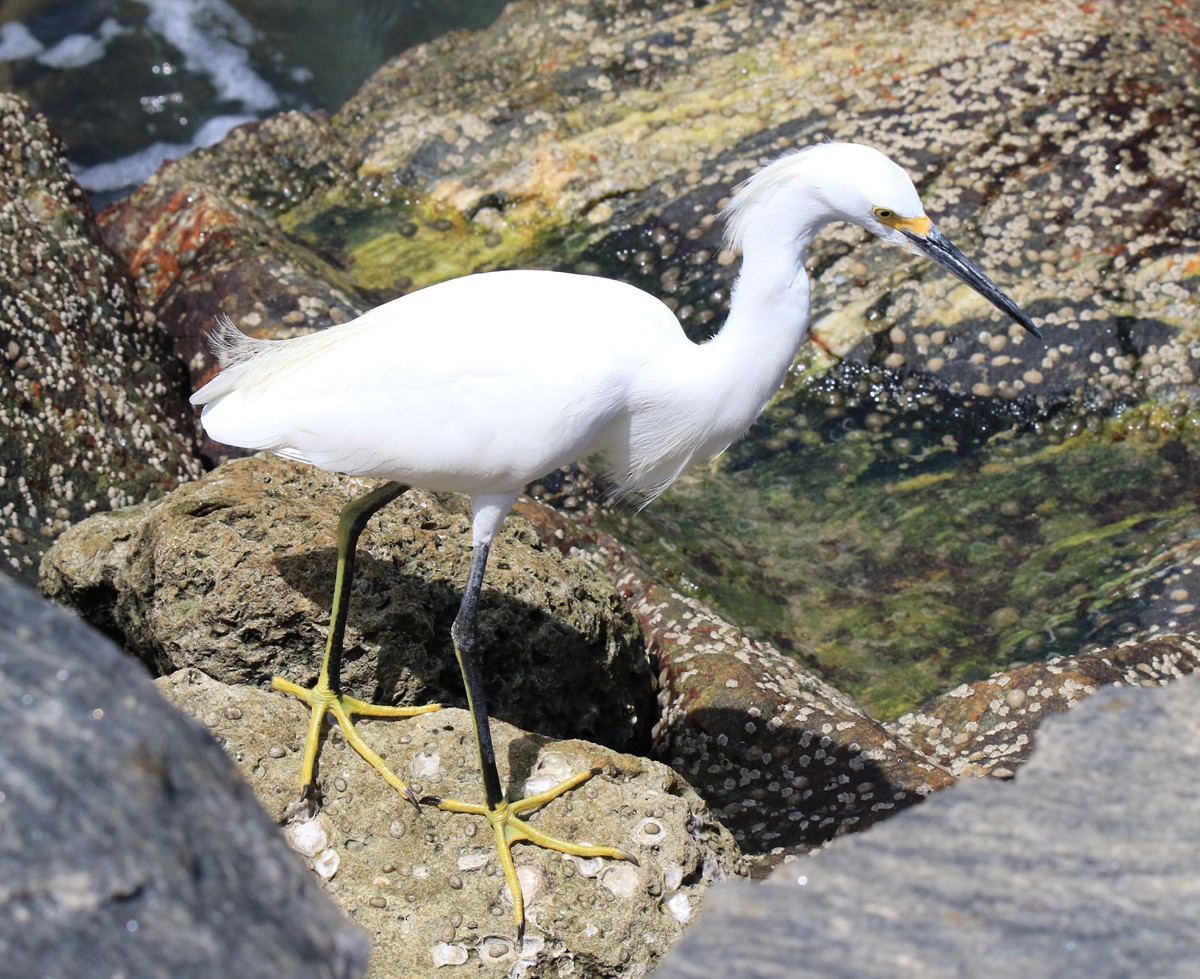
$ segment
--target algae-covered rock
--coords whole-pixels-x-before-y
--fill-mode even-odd
[[[895,717],[946,690],[1032,659],[1072,655],[1085,648],[1195,628],[1198,591],[1192,578],[1200,513],[1194,435],[1135,416],[1063,438],[1047,432],[997,436],[984,446],[932,439],[919,421],[894,438],[877,433],[843,402],[787,419],[773,410],[774,446],[736,446],[721,473],[692,473],[636,521],[619,514],[609,525],[685,591],[706,599],[726,615],[801,658],[879,717]]]

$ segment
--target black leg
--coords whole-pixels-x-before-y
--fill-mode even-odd
[[[578,844],[542,833],[518,817],[520,813],[536,809],[597,774],[598,770],[581,771],[543,793],[510,804],[506,801],[497,768],[486,705],[476,631],[478,605],[490,544],[475,545],[472,565],[460,607],[451,631],[467,695],[479,757],[486,805],[457,802],[437,797],[425,797],[420,801],[435,804],[443,810],[485,816],[495,832],[498,853],[513,902],[519,945],[523,938],[525,924],[524,901],[511,850],[513,842],[524,841],[546,848],[585,857],[598,856],[637,862],[634,857],[617,848]]]
[[[483,544],[475,546],[472,564],[458,613],[452,626],[451,632],[473,722],[484,787],[485,801],[489,809],[495,809],[505,800],[496,764],[483,685],[482,665],[479,657],[476,626],[478,606],[490,545]]]

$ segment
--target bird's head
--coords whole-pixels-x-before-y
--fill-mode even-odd
[[[957,277],[1040,340],[1044,338],[1027,314],[949,241],[926,214],[911,179],[903,169],[883,154],[869,147],[856,144],[830,144],[839,173],[834,190],[840,215],[881,238],[920,256],[930,259]]]
[[[726,211],[730,215],[729,236],[735,245],[749,222],[752,203],[772,199],[768,206],[797,214],[801,238],[809,238],[821,225],[834,220],[845,220],[858,225],[882,239],[931,260],[953,274],[1039,339],[1043,337],[1021,308],[968,259],[942,233],[924,212],[920,198],[907,172],[881,152],[862,144],[825,142],[778,159],[748,181]]]

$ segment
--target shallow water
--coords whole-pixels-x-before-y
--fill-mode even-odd
[[[68,144],[70,159],[83,186],[104,201],[126,193],[152,173],[163,160],[218,141],[235,125],[286,109],[335,109],[385,60],[409,47],[456,28],[481,28],[496,18],[504,0],[355,0],[334,4],[311,0],[285,3],[271,0],[7,0],[0,7],[0,89],[18,93],[44,112]]]
[[[881,412],[878,404],[848,406],[820,384],[802,382],[780,396],[746,441],[732,448],[717,469],[694,471],[619,530],[682,590],[697,596],[852,694],[875,716],[890,719],[955,686],[1016,665],[1191,627],[1200,590],[1192,576],[1200,561],[1200,421],[1193,412],[1131,412],[1089,425],[1065,413],[1041,423],[999,429],[982,413],[964,417],[954,431],[923,413]]]

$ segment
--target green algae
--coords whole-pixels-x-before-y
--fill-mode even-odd
[[[356,192],[337,191],[337,199],[295,209],[280,219],[286,233],[322,254],[343,270],[354,288],[368,297],[385,298],[467,274],[500,268],[546,266],[552,261],[544,257],[560,250],[565,235],[579,236],[580,230],[564,223],[564,216],[544,214],[539,204],[492,201],[468,214],[458,208],[394,190],[386,202],[357,200]]]
[[[1200,589],[1189,585],[1193,541],[1200,540],[1200,448],[1192,412],[1129,411],[1099,426],[1047,425],[993,431],[985,416],[967,414],[982,434],[971,443],[943,428],[899,435],[884,427],[878,432],[804,388],[780,399],[747,442],[732,449],[721,467],[687,476],[650,508],[646,527],[621,526],[678,586],[698,596],[753,633],[773,642],[851,693],[875,716],[893,718],[945,690],[1014,665],[1170,629],[1177,609],[1190,607]],[[1065,439],[1050,430],[1058,426],[1076,430]]]

